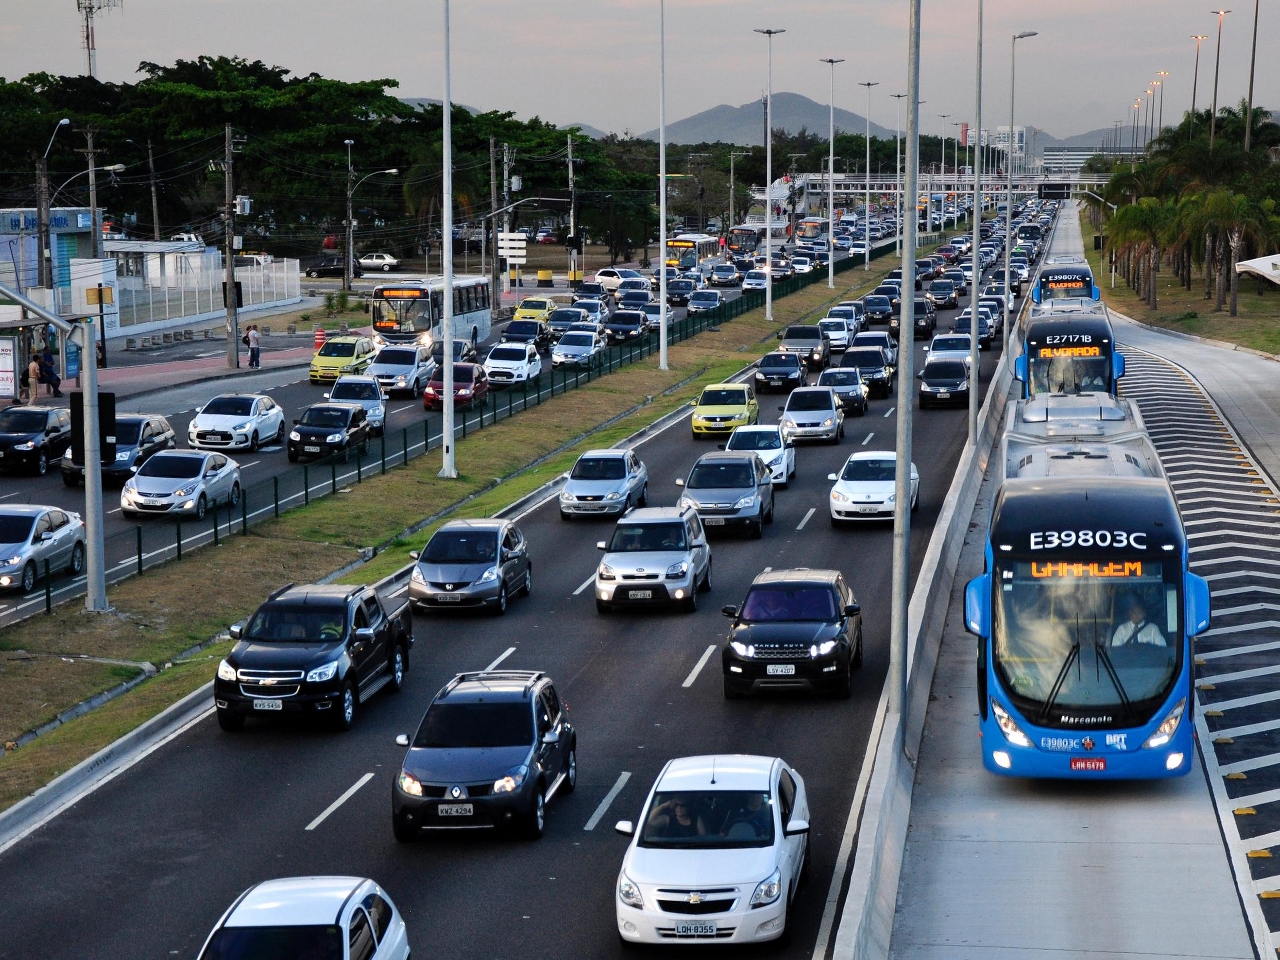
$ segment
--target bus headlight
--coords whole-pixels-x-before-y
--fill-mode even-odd
[[[1008,742],[1013,745],[1023,747],[1029,747],[1033,744],[1012,718],[1008,712],[992,698],[991,705],[998,726]]]
[[[1171,740],[1179,725],[1185,709],[1186,701],[1184,697],[1173,709],[1147,740],[1143,744],[1143,749],[1153,749],[1166,745]]]

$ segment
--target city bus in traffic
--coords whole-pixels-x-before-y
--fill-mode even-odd
[[[750,223],[739,224],[731,228],[727,236],[726,247],[729,253],[734,256],[751,256],[763,244],[766,232],[762,217],[762,222],[758,224]]]
[[[443,318],[445,285],[443,277],[434,277],[427,280],[378,285],[374,290],[371,304],[373,339],[376,345],[416,342],[430,346],[439,336]],[[488,337],[491,324],[490,282],[484,277],[455,277],[453,285],[453,339],[468,339],[475,345]]]
[[[1022,382],[1022,398],[1026,398],[1045,393],[1099,392],[1116,395],[1119,381],[1125,370],[1124,356],[1116,349],[1111,324],[1104,311],[1093,313],[1071,313],[1034,317],[1027,323],[1023,352],[1014,362],[1015,378]]]
[[[798,245],[807,246],[818,240],[829,240],[829,221],[825,218],[809,217],[799,220],[796,227],[794,239]]]
[[[720,254],[720,238],[705,234],[681,234],[667,240],[666,266],[678,268],[682,272],[696,271],[707,273],[715,262],[719,262]]]
[[[1097,302],[1101,300],[1101,292],[1095,283],[1091,268],[1086,264],[1059,264],[1049,263],[1040,270],[1036,285],[1032,290],[1032,301],[1036,304],[1043,304],[1054,300],[1075,299]]]

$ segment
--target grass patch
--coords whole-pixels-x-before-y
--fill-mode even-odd
[[[1109,307],[1140,322],[1175,331],[1233,343],[1269,354],[1280,354],[1280,291],[1273,286],[1242,275],[1239,282],[1238,317],[1229,315],[1229,302],[1220,313],[1214,310],[1216,299],[1204,299],[1205,277],[1203,271],[1192,271],[1192,290],[1185,289],[1168,266],[1163,264],[1157,280],[1157,310],[1151,310],[1117,272],[1115,289],[1111,287],[1110,269],[1105,259],[1105,251],[1093,251],[1090,238],[1095,231],[1082,210],[1081,227],[1086,239],[1086,256]]]

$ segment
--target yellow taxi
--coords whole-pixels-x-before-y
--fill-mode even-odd
[[[368,337],[351,335],[329,338],[315,353],[309,369],[309,381],[314,384],[333,381],[341,376],[363,374],[372,362],[375,350],[372,340]]]
[[[551,314],[556,309],[557,305],[551,298],[531,297],[521,301],[512,318],[514,320],[529,320],[547,322]]]
[[[696,439],[704,436],[728,435],[737,427],[756,424],[759,419],[759,404],[750,385],[737,383],[722,383],[706,386],[697,400],[691,419],[692,436]]]

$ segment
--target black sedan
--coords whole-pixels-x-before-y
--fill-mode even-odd
[[[71,443],[71,427],[69,410],[31,406],[14,406],[0,411],[0,468],[8,470],[22,470],[38,475],[46,474],[49,466],[58,462]]]
[[[330,256],[318,259],[305,271],[308,278],[336,277],[342,277],[344,274],[342,257]],[[358,278],[363,277],[363,270],[358,261],[353,260],[351,266],[351,277]]]
[[[120,414],[116,416],[115,437],[115,457],[113,462],[102,466],[102,479],[123,482],[140,466],[155,453],[176,447],[176,433],[165,417],[157,415],[131,414]],[[69,446],[59,464],[64,483],[69,487],[79,486],[84,476],[84,463],[74,461]]]
[[[927,361],[924,367],[917,375],[920,381],[919,388],[919,405],[921,409],[930,406],[953,405],[967,406],[969,398],[968,366],[962,360],[938,359]]]
[[[843,699],[851,695],[851,671],[862,666],[863,646],[860,606],[840,571],[802,568],[761,573],[753,582],[742,605],[721,608],[734,622],[722,652],[724,697],[729,700],[766,688],[807,688],[829,692]]]
[[[436,694],[412,740],[405,733],[396,738],[399,745],[409,747],[392,789],[392,821],[394,835],[399,842],[412,842],[425,830],[440,829],[511,828],[533,838],[541,837],[545,827],[545,803],[557,793],[571,793],[576,785],[576,733],[551,679],[541,672],[502,670],[459,674]]]
[[[638,341],[648,330],[647,316],[639,310],[619,309],[612,314],[605,324],[605,331],[607,342],[611,345]]]
[[[301,458],[314,458],[337,453],[348,456],[352,449],[365,449],[369,436],[369,427],[363,407],[358,404],[336,403],[318,403],[305,409],[300,418],[295,420],[287,442],[287,455],[290,462],[295,462]]]
[[[893,301],[889,295],[881,294],[869,294],[864,298],[865,316],[867,323],[889,323],[894,314]]]

